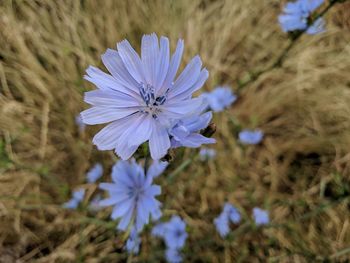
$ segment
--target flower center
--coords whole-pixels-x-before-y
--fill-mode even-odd
[[[138,200],[140,196],[144,193],[144,190],[141,188],[133,188],[129,187],[129,192],[128,194],[130,198],[135,197],[136,200]]]
[[[157,113],[158,115],[161,111],[158,106],[165,104],[167,92],[162,96],[155,97],[155,90],[153,86],[152,85],[141,82],[139,86],[139,92],[141,97],[145,103],[146,105],[141,112],[149,114],[152,114],[152,117],[156,119],[157,117]]]

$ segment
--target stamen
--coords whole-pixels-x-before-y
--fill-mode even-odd
[[[157,97],[155,95],[155,90],[153,86],[149,84],[145,84],[141,82],[138,88],[139,88],[139,92],[141,97],[145,103],[146,105],[142,111],[141,109],[141,112],[146,113],[150,113],[154,119],[157,119],[157,113],[161,112],[161,111],[157,106],[163,105],[165,102],[167,97],[168,89],[167,90],[164,95]]]

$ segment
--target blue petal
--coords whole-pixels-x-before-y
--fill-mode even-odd
[[[97,146],[99,150],[111,150],[115,148],[119,139],[123,132],[135,118],[135,115],[130,115],[130,116],[117,120],[109,124],[96,134],[93,139],[93,143]]]
[[[163,162],[155,160],[154,160],[150,167],[148,168],[147,172],[147,176],[154,178],[158,177],[161,173],[162,174],[168,165],[168,162]]]
[[[126,68],[119,54],[116,50],[108,49],[101,57],[104,64],[108,70],[120,85],[109,87],[135,97],[139,97],[139,92],[138,88],[139,84],[130,74]]]
[[[163,84],[163,86],[165,90],[172,87],[172,84],[174,80],[181,61],[182,56],[184,48],[184,41],[181,39],[180,39],[177,44],[176,50],[175,51],[171,59],[168,72],[165,80]]]
[[[157,74],[157,77],[155,81],[154,87],[157,92],[156,95],[159,96],[164,93],[164,91],[162,87],[164,86],[163,84],[167,75],[167,74],[169,67],[169,61],[170,53],[169,46],[169,42],[168,38],[164,37],[160,37],[160,53],[159,66]]]
[[[154,160],[158,160],[162,158],[167,152],[170,147],[170,142],[169,135],[166,129],[158,125],[154,125],[152,134],[149,141],[149,145],[151,154],[151,156]]]
[[[145,76],[144,78],[144,73],[141,60],[139,56],[127,40],[122,40],[124,41],[117,43],[117,47],[119,54],[131,76],[139,83],[143,82],[146,83]]]
[[[169,90],[169,98],[175,97],[176,96],[188,90],[190,88],[189,87],[193,86],[198,79],[199,77],[202,64],[201,60],[199,56],[195,56],[185,68],[181,74],[179,76],[175,82],[173,87]]]
[[[154,87],[155,85],[158,71],[159,63],[159,52],[158,37],[153,33],[150,35],[145,35],[142,37],[141,50],[141,56],[143,68],[143,70],[145,74],[146,84],[150,84]]]

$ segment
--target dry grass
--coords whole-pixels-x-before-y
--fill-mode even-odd
[[[60,205],[69,198],[70,190],[83,183],[86,170],[98,160],[110,168],[115,159],[112,153],[97,151],[90,141],[98,127],[89,127],[86,133],[80,134],[74,122],[75,115],[85,108],[82,99],[83,91],[93,88],[81,78],[89,64],[101,66],[99,55],[108,47],[114,47],[117,41],[127,38],[137,47],[143,33],[155,32],[168,36],[173,47],[178,37],[184,38],[186,45],[184,61],[188,61],[194,54],[200,54],[210,73],[205,89],[211,90],[215,85],[225,83],[235,88],[238,79],[246,76],[247,69],[260,70],[274,60],[288,42],[275,20],[282,6],[278,0],[174,1],[144,1],[2,0],[0,6],[0,198],[0,262],[123,262],[125,257],[119,235],[114,231],[114,223],[107,223],[108,211],[102,211],[96,217],[83,210],[76,212],[65,211]],[[218,153],[217,159],[204,165],[195,160],[178,174],[170,176],[171,171],[192,157],[193,151],[187,149],[178,154],[175,161],[159,182],[163,187],[162,199],[166,216],[177,212],[188,222],[190,235],[184,252],[186,262],[288,262],[349,261],[350,227],[349,197],[350,171],[350,2],[327,13],[327,33],[317,36],[303,36],[288,57],[283,67],[269,72],[244,89],[238,102],[229,110],[214,116],[218,127],[216,149]],[[226,242],[216,234],[212,221],[219,212],[225,199],[231,201],[245,213],[243,223]],[[236,141],[237,123],[243,127],[261,127],[267,137],[261,146],[242,148]],[[159,241],[151,239],[147,229],[143,235],[142,255],[134,258],[134,262],[158,262],[163,258],[164,247]],[[256,229],[249,224],[251,209],[255,206],[266,207],[271,213],[272,223],[268,228]],[[84,185],[91,195],[96,186]],[[104,179],[108,180],[108,170]]]

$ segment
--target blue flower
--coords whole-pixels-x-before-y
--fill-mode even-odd
[[[177,249],[181,249],[184,245],[188,235],[187,236],[186,229],[186,223],[178,216],[173,216],[170,221],[165,223],[161,223],[155,226],[152,231],[152,235],[158,237],[162,237],[164,240],[168,248]]]
[[[126,230],[133,218],[134,220],[137,232],[141,231],[144,225],[148,224],[150,215],[154,221],[161,217],[160,204],[154,197],[161,193],[161,188],[156,185],[152,185],[153,177],[151,176],[145,176],[144,169],[133,160],[129,161],[119,161],[113,166],[112,173],[112,179],[113,183],[101,183],[100,188],[109,192],[109,198],[105,199],[100,202],[100,206],[114,206],[111,216],[112,220],[119,218],[120,220],[118,227],[119,230]]]
[[[223,87],[219,87],[215,88],[212,92],[208,93],[202,93],[201,97],[203,97],[208,104],[211,109],[215,112],[219,112],[224,110],[227,106],[228,107],[236,101],[237,97],[233,93],[230,87],[224,86]]]
[[[103,174],[103,168],[101,164],[100,163],[96,163],[86,174],[88,184],[89,183],[95,183]]]
[[[230,230],[229,224],[230,220],[231,222],[236,224],[240,222],[241,218],[241,216],[239,212],[235,207],[230,204],[226,202],[224,205],[223,211],[222,212],[218,217],[214,219],[214,222],[215,226],[221,237],[226,237]]]
[[[79,190],[74,191],[71,199],[67,202],[63,204],[63,207],[69,209],[76,209],[84,198],[85,193],[85,189],[77,189]]]
[[[80,115],[80,114],[75,117],[75,122],[78,127],[80,132],[84,132],[86,127],[86,126],[83,121]]]
[[[152,159],[160,159],[165,155],[170,147],[169,129],[179,121],[189,116],[201,106],[203,102],[201,98],[192,98],[192,93],[200,89],[208,77],[208,71],[202,68],[202,62],[198,55],[194,57],[179,76],[175,79],[176,74],[179,67],[184,47],[183,40],[179,40],[174,54],[170,59],[169,40],[165,37],[161,37],[159,42],[157,36],[154,34],[142,36],[141,51],[141,59],[126,39],[117,44],[117,50],[108,49],[102,56],[102,60],[111,75],[105,73],[97,68],[90,66],[86,71],[85,79],[96,85],[98,89],[85,93],[85,101],[93,106],[81,113],[84,123],[91,125],[110,123],[93,137],[93,143],[101,150],[114,150],[120,157],[125,160],[130,158],[141,144],[148,141]]]
[[[217,230],[222,238],[224,238],[229,233],[230,229],[229,224],[229,220],[227,215],[223,213],[221,213],[218,217],[214,219],[214,223]]]
[[[259,208],[253,208],[253,214],[254,220],[256,225],[264,225],[269,223],[269,215],[267,211]]]
[[[160,161],[156,160],[154,160],[152,164],[150,166],[147,171],[147,176],[151,176],[149,177],[155,178],[157,177],[164,172],[167,167],[169,163],[167,162]]]
[[[136,228],[133,227],[131,230],[129,237],[126,243],[126,250],[131,254],[138,254],[140,249],[141,240],[137,232]]]
[[[170,221],[166,224],[165,229],[164,239],[166,244],[168,248],[179,249],[183,248],[184,245],[188,235],[186,232],[186,223],[178,216],[173,216]]]
[[[202,161],[206,161],[212,159],[214,159],[216,155],[216,151],[213,149],[206,148],[202,148],[199,153],[200,160]]]
[[[173,136],[171,140],[171,148],[175,148],[183,146],[186,147],[195,148],[199,147],[203,144],[211,144],[216,142],[216,140],[212,138],[208,138],[200,134],[199,131],[207,127],[212,117],[212,112],[207,112],[203,114],[198,113],[190,117],[184,119],[180,121],[171,129],[170,134]]]
[[[166,253],[165,252],[167,262],[172,263],[178,263],[182,262],[182,257],[178,249],[171,248],[167,248]]]
[[[254,130],[244,129],[246,130],[242,130],[239,134],[239,140],[244,144],[257,144],[261,142],[263,138],[263,132],[260,130]]]
[[[322,18],[317,19],[312,25],[308,25],[308,21],[312,12],[316,10],[325,0],[299,0],[295,2],[290,2],[286,4],[283,10],[284,13],[280,15],[278,19],[283,31],[286,32],[297,30],[306,30],[306,34],[316,34],[324,31],[324,22]]]

